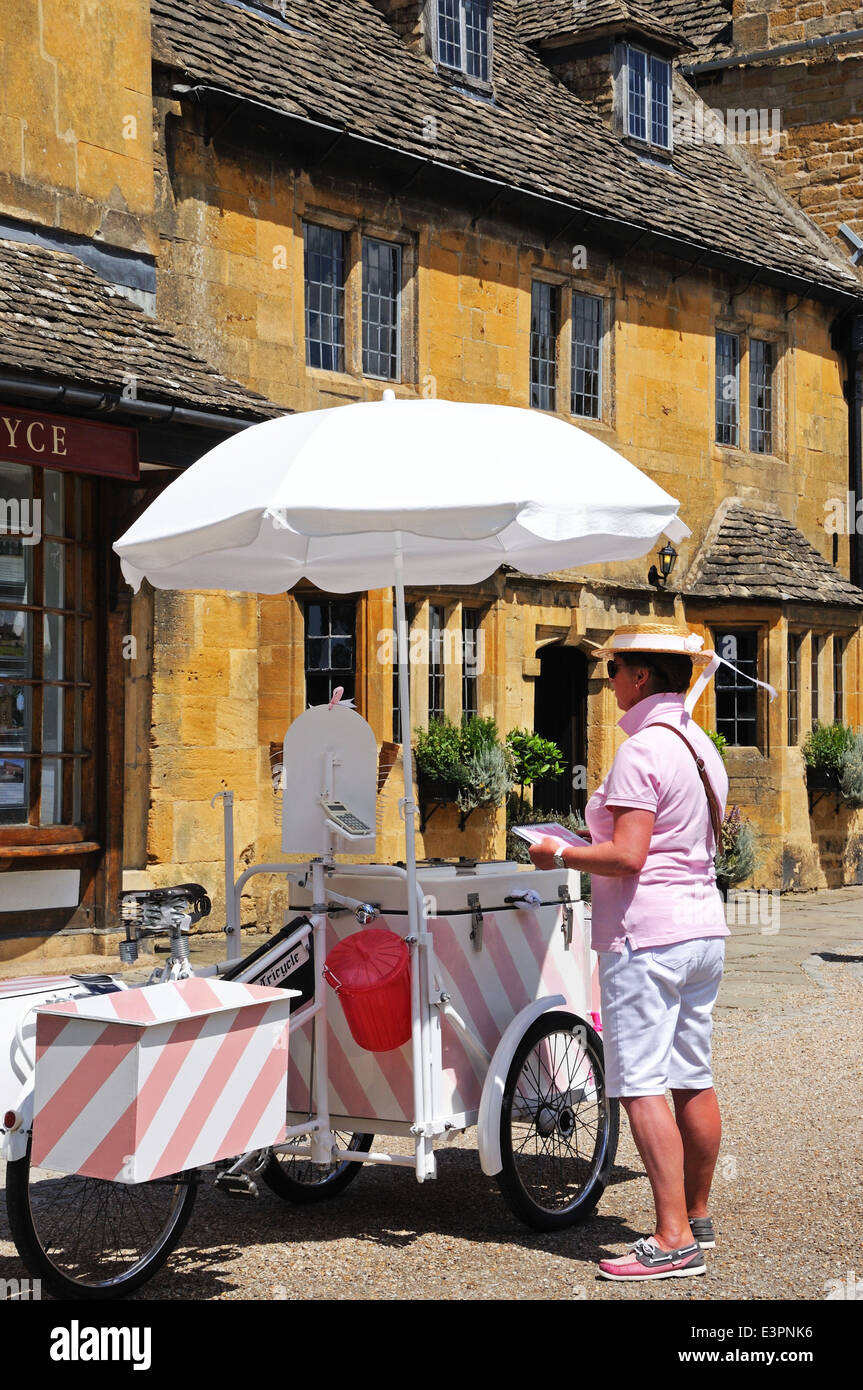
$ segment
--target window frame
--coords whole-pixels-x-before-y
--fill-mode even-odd
[[[454,66],[443,58],[440,31],[441,6],[444,0],[426,0],[426,28],[430,38],[430,51],[439,73],[462,84],[484,91],[492,91],[494,54],[494,0],[487,0],[487,12],[485,29],[486,41],[486,72],[484,76],[471,73],[468,68],[467,25],[467,0],[455,0],[458,12],[460,64]]]
[[[783,335],[768,329],[756,328],[740,321],[719,319],[715,322],[713,338],[713,401],[712,446],[719,451],[732,450],[738,454],[751,454],[753,459],[784,461],[787,455],[784,377],[781,366],[787,344]],[[737,339],[738,357],[736,372],[736,443],[719,438],[719,404],[720,370],[719,339],[721,335]],[[756,409],[753,398],[753,342],[769,346],[771,358],[769,388],[770,432],[769,449],[755,448],[753,414]]]
[[[573,286],[571,292],[570,315],[570,414],[577,419],[602,421],[603,415],[605,375],[604,366],[606,331],[605,299],[600,295],[590,293],[579,287]],[[576,391],[575,387],[576,365],[576,346],[585,347],[597,353],[596,384],[596,415],[576,411]],[[599,326],[598,341],[594,344],[576,344],[576,329],[577,315],[576,302],[580,299],[598,305]],[[581,392],[583,398],[587,393]]]
[[[460,614],[462,670],[461,683],[461,711],[463,719],[479,713],[479,672],[476,668],[477,648],[477,636],[481,637],[484,612],[481,607],[462,605]],[[467,635],[470,631],[473,635],[472,649],[473,663],[473,675],[466,674],[469,668],[468,657],[468,642]],[[468,614],[472,620],[471,625],[465,624]],[[469,693],[472,689],[473,700],[469,701]]]
[[[612,390],[614,376],[613,353],[615,313],[614,292],[606,285],[591,279],[558,273],[536,265],[530,274],[530,329],[528,337],[528,406],[534,409],[542,409],[585,427],[596,426],[609,429],[614,428],[614,402]],[[597,348],[598,358],[598,391],[596,416],[575,414],[575,394],[573,390],[577,349],[575,341],[576,321],[576,303],[579,298],[596,301],[599,306],[600,332]],[[549,286],[556,296],[557,312],[557,330],[555,342],[555,376],[554,405],[545,406],[534,404],[534,394],[540,385],[534,378],[533,308],[534,290],[537,285]]]
[[[358,669],[359,611],[357,600],[350,595],[312,594],[305,593],[301,598],[303,626],[304,696],[304,709],[312,703],[309,690],[309,674],[320,676],[327,672],[334,678],[329,681],[329,694],[327,698],[331,698],[333,689],[340,684],[346,685],[345,698],[353,698],[358,705],[359,688],[357,683]],[[332,608],[334,604],[350,605],[353,609],[353,632],[350,638],[352,649],[352,664],[351,668],[323,667],[310,667],[309,662],[309,640],[326,640],[331,642],[334,637],[344,637],[346,634],[334,634],[332,630]],[[328,611],[327,633],[309,634],[309,610],[311,606],[325,607]],[[348,689],[348,682],[339,679],[341,673],[349,674],[352,678]]]
[[[739,680],[735,675],[733,684],[724,680],[725,674],[732,675],[726,666],[720,665],[714,679],[715,728],[717,732],[725,733],[720,726],[733,722],[735,735],[741,723],[751,724],[754,736],[751,742],[740,743],[725,734],[729,747],[752,748],[763,751],[763,704],[760,687],[745,679]],[[763,629],[751,626],[730,624],[712,627],[713,649],[722,654],[723,639],[732,636],[738,643],[741,637],[754,643],[754,677],[764,679],[760,673],[763,644]],[[738,693],[750,695],[754,701],[754,712],[752,718],[741,719],[738,713]],[[732,719],[720,715],[720,692],[731,691],[734,696],[734,715]],[[733,659],[729,657],[735,667],[740,667],[745,659],[738,656]]]
[[[529,403],[531,408],[556,414],[559,395],[562,287],[559,283],[542,277],[532,276],[530,292]],[[548,291],[549,301],[548,306],[541,306],[538,312],[543,313],[547,307],[550,319],[550,326],[547,335],[534,329],[536,312],[535,297],[538,290]],[[541,357],[535,350],[535,340],[547,337],[551,345],[551,351],[547,357]],[[545,365],[549,370],[551,381],[543,382],[535,376],[535,365]],[[549,404],[544,404],[534,398],[536,394],[547,391]]]
[[[403,352],[402,348],[403,328],[403,270],[404,256],[402,244],[363,232],[360,245],[361,267],[361,288],[360,323],[362,376],[369,379],[400,383],[403,375]],[[366,265],[366,248],[372,246],[387,247],[396,254],[395,279],[396,283],[395,304],[395,372],[386,376],[372,371],[367,367],[367,351],[366,332],[369,322],[367,314]],[[376,326],[380,331],[381,325]],[[378,348],[378,355],[382,355]]]
[[[848,641],[847,635],[839,633],[834,633],[832,639],[833,704],[833,716],[834,722],[844,722],[845,704],[845,671],[844,664]]]
[[[303,275],[303,295],[295,312],[296,332],[303,337],[306,372],[339,385],[342,390],[349,381],[359,388],[383,384],[419,386],[418,309],[419,228],[400,218],[396,226],[372,217],[346,217],[310,203],[295,214],[293,224],[298,251],[293,263],[297,274]],[[344,307],[344,359],[338,369],[309,363],[306,263],[306,229],[309,225],[342,234],[345,254],[343,299]],[[365,371],[364,344],[363,245],[367,241],[384,243],[399,250],[398,343],[398,377],[381,377]],[[373,388],[365,398],[374,399]]]
[[[665,155],[673,153],[673,72],[671,62],[656,51],[646,49],[637,44],[625,42],[620,45],[620,60],[622,103],[622,129],[624,134],[646,150],[660,152]],[[637,54],[644,59],[644,136],[632,130],[631,90],[632,54]],[[663,89],[666,99],[667,141],[655,140],[654,65],[661,65],[665,71]]]
[[[26,613],[25,670],[3,676],[0,689],[25,687],[28,693],[21,748],[10,746],[0,751],[0,762],[24,764],[22,819],[0,821],[0,860],[5,847],[26,845],[51,851],[52,846],[87,842],[90,849],[102,822],[105,800],[101,780],[101,754],[96,735],[105,713],[100,653],[103,607],[99,586],[100,491],[97,480],[74,472],[24,465],[4,455],[0,462],[27,475],[31,503],[41,506],[40,543],[22,548],[22,558],[31,562],[25,570],[25,595],[0,594],[4,613]],[[62,528],[49,529],[47,505],[48,480],[53,476],[60,485]],[[46,690],[57,690],[57,747],[46,747]],[[47,561],[52,546],[61,561],[58,601],[49,603]],[[61,666],[58,672],[45,672],[45,639],[52,633],[60,637]],[[59,814],[46,819],[46,764],[54,764],[53,792],[59,799]],[[1,540],[14,543],[14,532]]]
[[[304,219],[302,224],[303,258],[304,315],[305,361],[306,368],[344,374],[347,363],[347,308],[350,248],[345,230],[327,223]],[[309,274],[309,260],[311,255],[322,253],[311,251],[307,234],[312,231],[329,233],[332,237],[341,239],[341,284],[335,287],[334,293],[340,299],[341,315],[333,314],[326,316],[341,324],[341,341],[337,343],[312,340],[310,332],[310,322],[313,311],[310,307],[310,289],[312,285],[326,289],[326,282],[319,280],[311,280]],[[313,342],[322,349],[326,348],[331,351],[335,348],[338,354],[336,363],[332,365],[311,361]]]
[[[787,639],[786,670],[787,698],[787,710],[786,729],[787,747],[797,747],[800,739],[800,712],[801,676],[800,657],[805,634],[801,631],[788,630]]]

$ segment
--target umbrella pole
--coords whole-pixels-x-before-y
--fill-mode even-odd
[[[431,1118],[428,1071],[430,1055],[430,1023],[428,1017],[428,989],[426,980],[424,940],[425,924],[418,912],[415,823],[416,805],[413,799],[413,765],[412,761],[408,639],[406,615],[401,534],[396,532],[395,583],[397,638],[399,706],[401,717],[404,786],[404,796],[399,803],[405,826],[408,924],[410,937],[414,940],[414,968],[412,972],[412,1044],[416,1172],[419,1182],[436,1175],[430,1128]]]

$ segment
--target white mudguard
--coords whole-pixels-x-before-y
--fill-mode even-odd
[[[491,1060],[486,1076],[481,1097],[477,1123],[479,1152],[482,1171],[490,1177],[501,1171],[500,1126],[503,1096],[507,1076],[517,1049],[524,1035],[537,1018],[551,1009],[568,1006],[564,996],[554,995],[539,999],[527,1006],[513,1018],[503,1034]]]

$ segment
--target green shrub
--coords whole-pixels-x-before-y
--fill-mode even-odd
[[[466,814],[483,807],[500,805],[505,799],[510,789],[510,783],[504,749],[498,744],[487,746],[480,746],[462,766],[463,779],[456,798],[460,810]]]
[[[857,807],[863,806],[863,731],[857,731],[843,755],[839,769],[839,789],[844,800],[851,805]]]
[[[544,778],[556,778],[565,771],[561,750],[555,743],[525,729],[514,729],[507,734],[506,745],[511,764],[510,773],[513,783],[519,787],[522,801],[524,788]]]
[[[431,719],[427,729],[419,728],[415,730],[417,738],[414,751],[417,774],[428,780],[441,780],[458,784],[458,769],[461,763],[461,730],[447,718]]]
[[[816,723],[808,735],[802,747],[803,758],[808,767],[839,772],[844,756],[853,745],[855,736],[852,729],[837,720],[833,724]]]

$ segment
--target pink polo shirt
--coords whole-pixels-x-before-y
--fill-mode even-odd
[[[665,693],[647,697],[627,711],[618,723],[629,737],[616,755],[610,772],[586,805],[586,820],[594,844],[613,839],[612,807],[646,808],[656,814],[646,862],[638,874],[614,877],[594,873],[591,878],[592,900],[592,944],[595,951],[621,952],[627,939],[633,950],[698,938],[729,935],[723,901],[715,882],[713,835],[707,798],[693,756],[673,732],[649,727],[659,721],[679,727],[703,761],[723,815],[728,793],[728,779],[721,757],[708,736],[684,710],[684,696]]]

